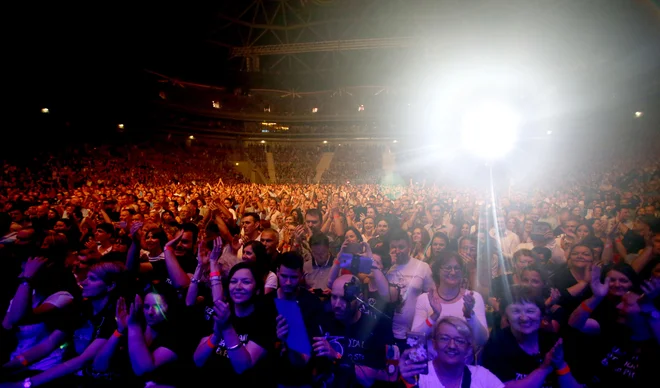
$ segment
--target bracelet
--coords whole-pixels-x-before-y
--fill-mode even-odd
[[[29,364],[28,360],[21,354],[18,355],[14,358],[19,361],[22,366],[27,367]]]
[[[218,276],[211,276],[210,279],[210,281],[220,281],[220,277]]]
[[[571,372],[569,367],[570,366],[566,365],[562,368],[557,370],[556,373],[559,376],[563,376],[568,374]]]
[[[407,388],[412,388],[417,387],[417,376],[415,376],[415,383],[412,384],[407,382],[403,377],[404,376],[400,375],[400,380],[404,385]]]
[[[23,285],[24,284],[30,286],[31,284],[32,279],[30,277],[20,276],[19,275],[18,279],[21,283],[19,284]]]
[[[113,336],[117,338],[121,338],[123,335],[122,333],[118,331],[118,329],[113,332]]]
[[[428,317],[425,321],[426,325],[429,327],[433,327],[433,323],[431,322],[429,318]]]
[[[239,341],[240,342],[235,345],[230,347],[227,347],[226,350],[229,351],[237,349],[242,346],[244,346],[242,345],[244,344]]]
[[[197,284],[199,283],[199,279],[198,279],[194,277],[193,276],[190,280],[191,284]]]
[[[213,344],[213,341],[212,343],[211,339],[213,336],[214,335],[210,335],[208,338],[206,343],[209,348],[212,349],[216,349],[217,345]]]
[[[583,309],[589,313],[593,313],[594,310],[587,305],[585,300],[580,305]]]
[[[213,271],[215,272],[210,272],[209,276],[210,276],[211,279],[215,277],[219,277],[220,276],[220,272],[218,271]]]

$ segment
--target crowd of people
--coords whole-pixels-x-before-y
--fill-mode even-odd
[[[233,173],[221,149],[127,146],[88,148],[43,155],[22,165],[5,163],[0,194],[0,254],[3,264],[0,309],[4,313],[0,335],[0,387],[74,386],[83,387],[111,386],[164,387],[215,383],[230,386],[329,387],[642,387],[653,386],[660,345],[660,164],[651,158],[641,165],[630,159],[596,170],[580,169],[548,190],[537,189],[495,197],[487,191],[433,184],[390,186],[339,182],[330,171],[329,184],[311,185],[301,180],[306,158],[278,167],[278,185],[252,185]],[[342,153],[340,168],[358,180],[381,160],[370,154]]]
[[[361,145],[345,144],[340,147],[336,147],[332,162],[329,169],[325,171],[322,178],[322,182],[332,184],[346,184],[346,182],[353,184],[374,184],[379,182],[383,174],[383,155],[384,147],[376,145]]]

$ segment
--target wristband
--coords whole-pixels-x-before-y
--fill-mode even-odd
[[[227,347],[226,350],[229,351],[237,349],[242,346],[244,345],[239,341],[240,342],[235,345],[230,347]]]
[[[580,305],[583,309],[589,313],[593,313],[593,309],[589,307],[586,303],[586,301],[583,301]]]
[[[210,281],[220,281],[220,280],[219,276],[212,276],[211,278],[210,276]]]
[[[219,271],[214,271],[209,274],[210,278],[217,277],[221,276]]]
[[[412,384],[407,382],[403,377],[404,376],[400,375],[400,381],[403,383],[406,388],[413,388],[418,386],[417,383],[417,376],[415,376],[415,383]]]
[[[175,249],[171,246],[166,246],[165,248],[165,252],[166,251],[174,252]]]
[[[20,363],[22,366],[27,367],[29,364],[28,360],[21,354],[19,354],[19,355],[15,357]]]
[[[212,349],[216,349],[217,345],[214,345],[211,340],[211,339],[213,335],[210,335],[208,338],[206,343],[209,348]]]
[[[429,318],[427,318],[425,322],[428,327],[433,327],[433,323],[431,322]]]
[[[559,376],[563,376],[568,374],[571,372],[569,367],[570,366],[566,365],[562,368],[557,370],[556,373]]]
[[[340,264],[339,260],[335,259],[333,262],[333,265],[340,265]]]
[[[113,336],[117,338],[120,338],[124,335],[122,333],[117,330],[116,329],[113,333]]]

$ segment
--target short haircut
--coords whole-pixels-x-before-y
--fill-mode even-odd
[[[511,293],[501,300],[500,305],[500,312],[504,317],[506,314],[506,308],[512,304],[525,304],[523,303],[535,304],[543,314],[545,310],[545,302],[542,295],[541,295],[533,289],[529,287],[518,285],[513,285],[510,289]]]
[[[277,263],[277,267],[278,269],[283,266],[289,269],[303,271],[304,259],[299,253],[291,251],[291,252],[282,253],[278,256]]]
[[[315,246],[322,245],[326,247],[329,247],[329,240],[328,236],[323,233],[315,233],[310,237],[309,241],[309,245],[311,246]]]
[[[397,230],[390,230],[388,234],[388,241],[390,242],[403,240],[407,243],[410,248],[411,245],[411,241],[410,237],[406,231],[399,229]]]
[[[241,217],[243,218],[248,217],[252,217],[255,223],[259,223],[261,219],[260,220],[260,216],[257,213],[253,212],[248,212],[250,213],[246,213]]]
[[[308,215],[319,218],[320,223],[323,224],[323,216],[322,212],[318,209],[313,209],[308,209],[305,214],[305,218]]]

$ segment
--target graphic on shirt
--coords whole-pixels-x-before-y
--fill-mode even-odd
[[[601,364],[615,373],[629,379],[635,379],[637,369],[639,368],[639,357],[636,355],[631,355],[626,351],[616,346],[614,346],[608,354],[601,360]]]
[[[339,341],[344,339],[344,337],[340,336],[332,336],[328,333],[325,333],[325,337],[332,349],[342,356],[344,356],[344,349],[342,345]]]

